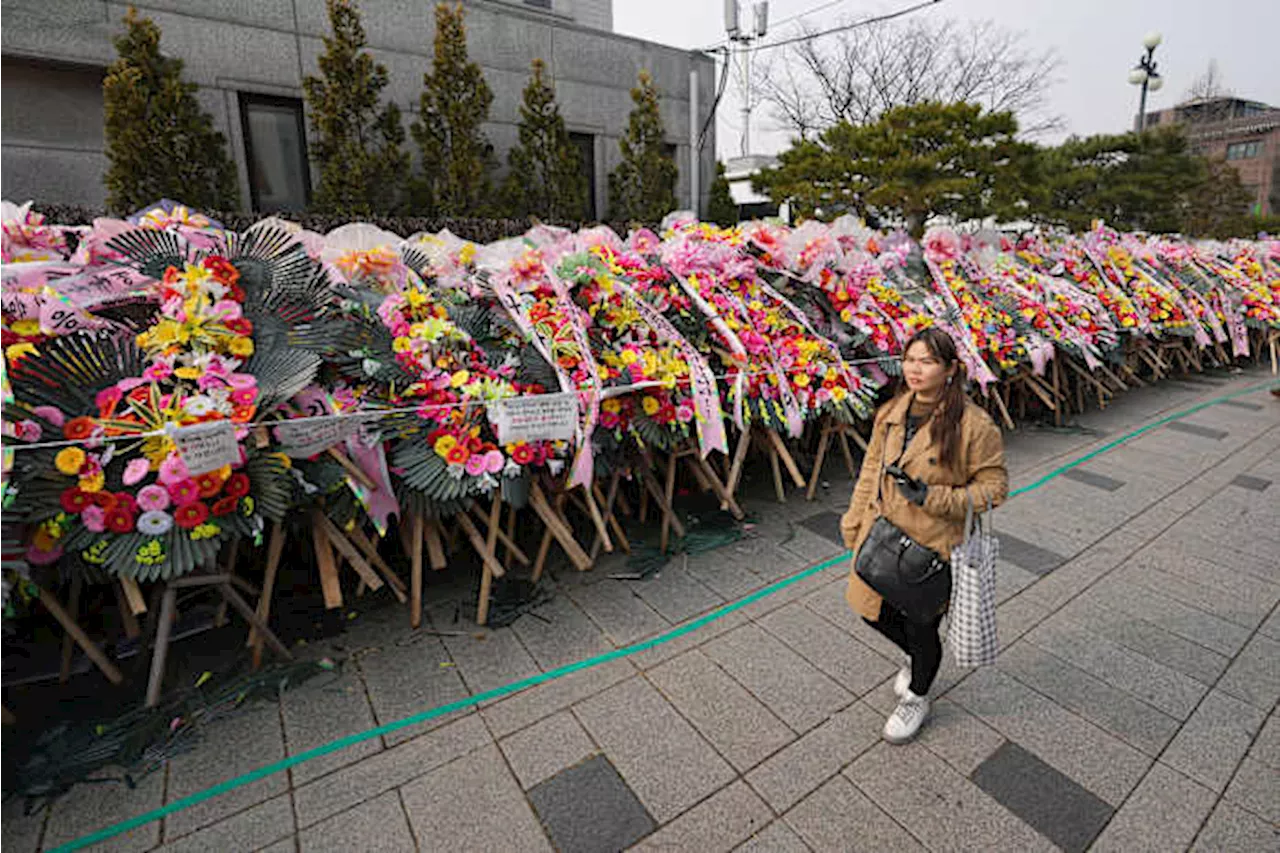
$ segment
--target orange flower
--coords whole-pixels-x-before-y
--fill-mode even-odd
[[[64,437],[69,440],[81,440],[89,438],[94,431],[96,424],[90,417],[80,416],[67,421],[64,427]]]

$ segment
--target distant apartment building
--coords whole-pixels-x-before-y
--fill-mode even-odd
[[[707,122],[714,101],[715,65],[709,55],[613,34],[613,0],[464,0],[469,54],[479,64],[495,96],[485,130],[505,168],[507,151],[516,143],[520,104],[533,58],[543,58],[590,187],[591,218],[607,219],[607,176],[620,160],[619,143],[633,105],[629,94],[641,69],[649,70],[659,91],[668,151],[678,164],[677,202],[691,208],[695,159],[698,167],[696,208],[703,210],[715,167],[714,122]],[[317,175],[308,154],[302,78],[315,74],[329,26],[323,0],[137,0],[134,5],[161,28],[163,53],[185,60],[185,78],[200,85],[199,99],[229,143],[246,205],[260,211],[304,209]],[[4,197],[14,200],[101,206],[105,199],[102,79],[115,54],[111,38],[120,32],[127,4],[102,0],[3,0],[0,35],[3,120],[0,153]],[[414,119],[425,73],[431,69],[434,33],[434,0],[358,0],[372,55],[388,68],[390,80],[382,95],[402,106],[406,127]],[[711,126],[696,158],[692,158],[691,133]]]
[[[1260,102],[1231,97],[1218,97],[1192,100],[1165,110],[1147,113],[1147,128],[1177,124],[1182,126],[1194,152],[1211,158],[1224,159],[1237,170],[1242,183],[1252,196],[1250,211],[1260,215],[1280,213],[1280,109]]]

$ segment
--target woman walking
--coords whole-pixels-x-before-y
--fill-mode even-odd
[[[945,332],[931,327],[915,334],[905,348],[902,363],[904,387],[877,412],[867,451],[848,509],[840,521],[845,544],[857,555],[878,517],[884,517],[922,547],[935,552],[941,563],[948,563],[951,549],[962,541],[969,497],[976,510],[1000,504],[1007,496],[1008,484],[1001,433],[987,413],[967,398],[955,344]],[[851,607],[869,624],[905,651],[910,663],[900,671],[893,686],[900,702],[885,724],[884,738],[892,743],[905,743],[915,736],[929,714],[928,692],[941,664],[942,650],[939,629],[946,601],[925,621],[914,621],[869,586],[854,569],[850,576],[846,597]]]

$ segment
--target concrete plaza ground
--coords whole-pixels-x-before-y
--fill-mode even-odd
[[[141,851],[567,850],[819,851],[840,850],[1280,851],[1280,399],[1259,390],[1162,425],[1013,500],[998,512],[1001,658],[995,667],[963,672],[947,661],[935,686],[935,714],[916,743],[896,748],[879,740],[900,655],[850,613],[843,600],[845,560],[670,642],[300,764],[107,841],[95,849]],[[17,801],[4,804],[4,853],[46,850],[288,755],[656,635],[841,552],[835,526],[852,486],[833,458],[830,485],[810,504],[798,492],[783,506],[762,492],[747,505],[761,520],[750,538],[706,554],[676,560],[647,582],[608,579],[622,564],[606,562],[585,575],[561,568],[551,578],[554,600],[506,628],[484,631],[455,616],[470,587],[432,588],[427,610],[435,634],[411,634],[403,608],[379,610],[313,653],[349,656],[339,677],[318,679],[209,728],[198,746],[131,790],[119,784],[79,785],[47,811],[25,818]],[[1082,420],[1083,431],[1030,430],[1008,436],[1008,457],[1015,488],[1174,412],[1268,380],[1261,370],[1169,382],[1134,391]]]

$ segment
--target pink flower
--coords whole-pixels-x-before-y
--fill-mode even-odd
[[[188,478],[167,484],[168,494],[179,507],[199,501],[199,488],[195,480]],[[164,507],[156,507],[157,510]]]
[[[97,533],[105,532],[105,510],[101,507],[94,505],[89,505],[81,513],[80,518],[85,527],[92,532]]]
[[[485,469],[488,473],[495,474],[501,471],[505,464],[505,459],[501,451],[495,449],[488,452],[484,455],[485,465]]]
[[[948,229],[940,228],[934,228],[925,234],[923,241],[924,252],[927,258],[936,262],[944,260],[955,259],[959,255],[961,246],[960,241],[956,234]]]
[[[123,396],[123,391],[118,387],[114,385],[106,388],[99,392],[95,397],[95,404],[101,409],[107,409],[119,403]]]
[[[160,464],[159,475],[159,481],[167,486],[168,485],[189,478],[190,474],[185,464],[176,452],[171,454]]]
[[[688,423],[694,419],[695,411],[693,406],[688,402],[684,402],[679,405],[676,410],[677,419],[682,423]]]
[[[47,565],[55,563],[60,559],[63,554],[63,548],[60,544],[48,551],[40,550],[33,543],[27,550],[25,557],[26,561],[32,565]]]
[[[134,485],[141,481],[147,474],[150,468],[148,460],[144,458],[139,458],[130,461],[126,466],[122,477],[123,483],[128,486]]]
[[[235,405],[249,405],[253,403],[257,395],[257,388],[238,388],[230,392],[229,398],[231,403]]]
[[[485,472],[486,468],[486,457],[478,454],[473,454],[467,460],[465,464],[466,473],[471,476],[478,476]]]
[[[153,484],[142,488],[138,493],[137,499],[138,505],[143,511],[157,511],[166,509],[170,504],[170,492],[163,486]],[[195,490],[198,498],[198,490],[195,486],[194,481],[186,480]]]
[[[167,380],[172,376],[173,370],[173,362],[172,358],[158,358],[144,370],[142,376],[144,380],[157,382]]]
[[[24,420],[19,422],[15,426],[15,434],[17,438],[23,441],[34,442],[39,441],[42,435],[43,431],[40,425],[30,420]]]
[[[61,427],[65,424],[65,415],[56,407],[44,405],[35,407],[31,410],[33,414],[43,419],[54,426]]]

